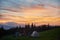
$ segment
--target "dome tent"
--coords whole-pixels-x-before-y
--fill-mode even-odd
[[[37,31],[33,31],[33,34],[32,32],[31,37],[39,37],[39,33]]]

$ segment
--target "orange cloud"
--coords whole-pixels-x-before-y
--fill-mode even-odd
[[[37,6],[37,5],[34,7],[32,7],[28,8],[30,7],[23,8],[20,10],[16,10],[15,8],[15,10],[11,8],[4,9],[9,11],[4,14],[3,15],[2,13],[3,17],[4,18],[0,19],[0,23],[3,22],[10,22],[23,23],[29,23],[42,24],[49,24],[47,23],[52,24],[57,24],[57,26],[60,22],[60,16],[58,16],[58,12],[60,9],[54,8],[48,8],[40,7],[40,5]],[[19,14],[24,14],[19,16],[18,17]],[[12,11],[14,12],[11,12]],[[15,12],[16,12],[16,13],[15,14]],[[6,13],[7,13],[7,14],[6,15]],[[8,15],[8,13],[9,13],[9,14]],[[17,15],[16,16],[16,14],[17,14]]]

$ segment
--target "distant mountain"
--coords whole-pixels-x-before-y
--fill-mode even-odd
[[[6,30],[11,29],[9,28],[17,27],[19,25],[17,23],[11,22],[5,22],[7,23],[0,24],[0,29],[2,27]]]
[[[5,23],[5,25],[11,26],[15,27],[19,25],[18,24],[14,22],[9,22]]]
[[[11,28],[20,27],[18,26],[24,27],[24,24],[20,24],[13,22],[7,22],[3,24],[0,24],[0,28],[3,26],[4,29],[7,30]]]
[[[26,24],[21,24],[20,22],[20,24],[13,22],[8,22],[4,24],[11,26],[16,27],[18,26],[19,28],[19,26],[24,27],[25,25]]]

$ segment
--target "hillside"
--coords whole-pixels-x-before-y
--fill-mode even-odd
[[[56,28],[51,30],[40,32],[40,37],[36,38],[30,37],[20,36],[22,37],[15,37],[12,35],[2,37],[0,40],[59,40],[60,34],[60,28]]]

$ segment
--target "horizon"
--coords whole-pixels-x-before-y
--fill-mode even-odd
[[[42,26],[44,25],[49,26],[47,25],[52,26],[60,26],[60,25],[56,25],[44,24],[33,24],[35,23],[27,24],[21,24],[14,22],[7,22],[5,23],[0,23],[0,25],[4,25],[15,26],[20,26],[24,27],[26,25],[32,25],[32,24],[36,26]]]

